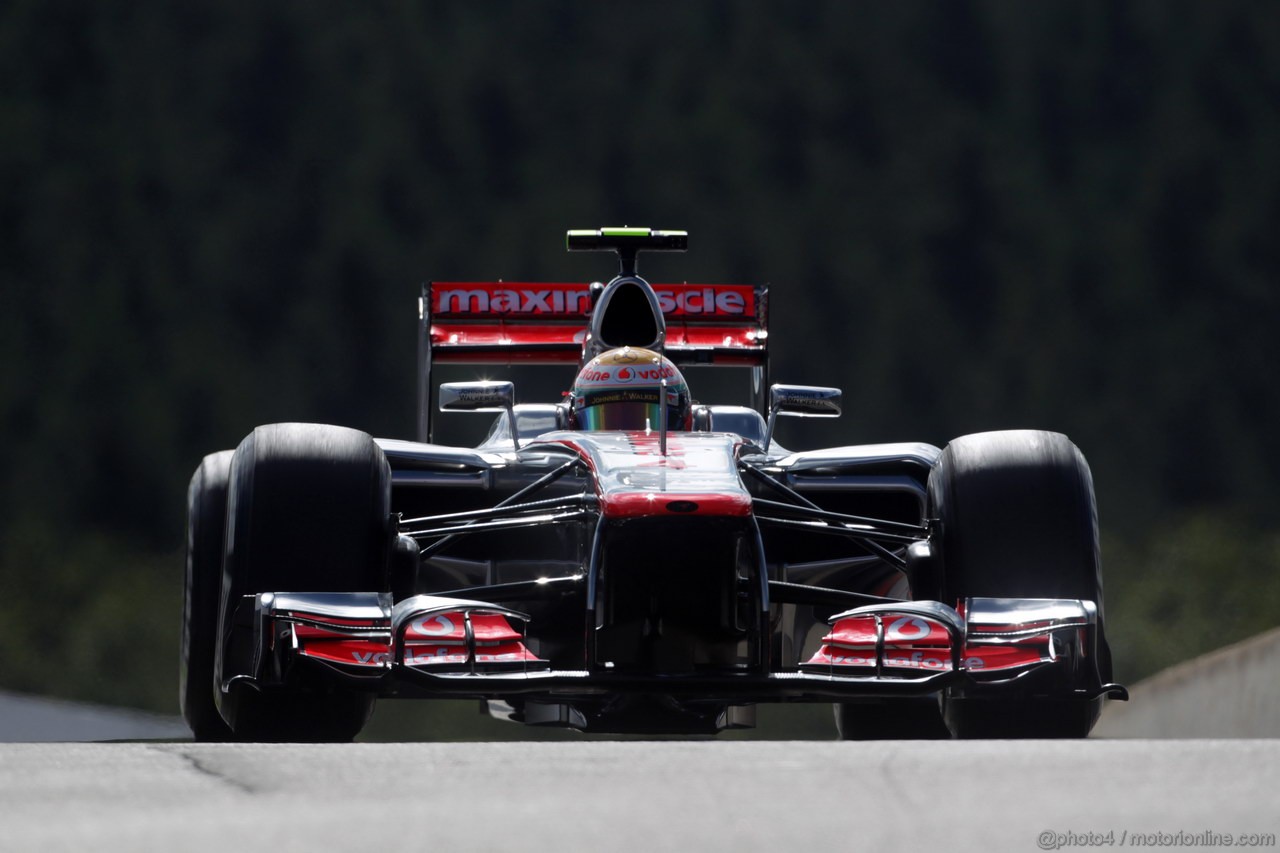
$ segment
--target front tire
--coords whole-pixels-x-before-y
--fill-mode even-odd
[[[394,539],[390,521],[390,468],[381,450],[368,434],[343,427],[309,424],[277,424],[259,427],[242,442],[232,459],[228,493],[228,524],[222,584],[222,658],[220,672],[244,671],[245,626],[235,624],[234,610],[244,596],[265,592],[367,592],[388,590],[390,551]],[[261,692],[239,684],[221,695],[220,711],[237,739],[260,741],[351,741],[373,713],[373,694],[335,688],[321,680],[300,680]]]
[[[949,732],[943,721],[937,696],[931,696],[918,699],[903,699],[872,703],[837,703],[833,706],[839,740],[933,740],[949,738]]]
[[[179,682],[179,700],[182,714],[197,741],[221,741],[231,737],[231,731],[219,713],[215,703],[214,665],[227,508],[227,490],[233,451],[228,450],[206,456],[195,472],[189,486],[187,504],[188,511]]]
[[[1111,664],[1103,630],[1102,584],[1097,509],[1091,474],[1083,455],[1064,435],[1049,432],[1022,430],[969,435],[954,440],[944,449],[927,483],[932,517],[941,520],[941,589],[937,598],[953,605],[969,597],[1083,599],[1097,603],[1099,648],[1092,650],[1101,682],[1110,682]],[[963,696],[943,694],[943,712],[948,728],[958,737],[1085,737],[1095,723],[1103,701],[1075,695]]]

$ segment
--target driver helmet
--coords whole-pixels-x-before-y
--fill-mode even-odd
[[[570,392],[570,423],[573,428],[583,430],[657,431],[661,428],[662,382],[666,381],[667,430],[687,430],[691,428],[692,406],[687,385],[681,373],[669,359],[650,349],[624,347],[604,352],[590,360],[579,373]]]

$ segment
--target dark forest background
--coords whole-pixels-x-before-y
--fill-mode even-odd
[[[916,439],[939,444],[968,431],[1033,425],[1069,433],[1092,462],[1103,516],[1109,621],[1121,676],[1126,680],[1280,623],[1280,381],[1280,7],[1272,2],[679,2],[208,2],[13,0],[0,7],[0,658],[0,687],[174,711],[186,483],[202,454],[235,445],[255,424],[284,420],[334,421],[391,437],[412,435],[417,288],[426,279],[590,280],[610,274],[607,258],[563,252],[566,228],[629,224],[690,230],[690,253],[645,259],[651,278],[771,284],[775,380],[843,386],[845,418],[782,437],[789,446]]]

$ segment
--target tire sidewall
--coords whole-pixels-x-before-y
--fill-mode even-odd
[[[188,490],[183,606],[179,674],[179,701],[181,712],[197,740],[223,740],[231,734],[216,707],[214,661],[217,642],[222,560],[227,510],[227,492],[233,451],[228,450],[206,456],[193,475]]]

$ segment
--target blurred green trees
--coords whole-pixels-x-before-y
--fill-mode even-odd
[[[1125,679],[1280,621],[1275,511],[1280,507],[1280,391],[1272,374],[1279,363],[1280,10],[1265,2],[960,2],[939,4],[666,2],[607,6],[568,2],[183,4],[13,0],[0,16],[0,615],[9,629],[0,651],[0,686],[172,709],[184,485],[203,453],[232,446],[255,424],[280,420],[336,421],[387,436],[412,433],[416,287],[425,278],[587,280],[608,274],[597,258],[563,254],[564,229],[626,223],[689,229],[690,254],[644,261],[653,278],[771,283],[776,379],[844,386],[849,415],[789,439],[796,445],[920,438],[937,444],[974,430],[1033,425],[1068,432],[1092,460],[1107,534],[1108,610]]]

